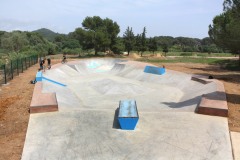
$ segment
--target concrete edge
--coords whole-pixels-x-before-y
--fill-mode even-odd
[[[191,80],[199,82],[203,84],[207,84],[212,82],[213,81],[207,78],[209,77],[205,76],[197,75],[193,75],[191,78]]]
[[[42,82],[37,82],[35,85],[31,102],[30,107],[30,113],[36,113],[49,112],[58,111],[58,104],[56,96],[56,93],[42,93]]]
[[[228,108],[226,96],[225,89],[223,83],[217,80],[211,80],[214,84],[215,82],[217,86],[216,89],[216,93],[215,91],[214,95],[202,95],[201,101],[200,102],[196,110],[197,113],[202,114],[216,116],[228,117]]]
[[[240,133],[238,132],[230,132],[231,143],[232,145],[232,149],[234,160],[240,160],[240,146],[239,148],[240,140]]]

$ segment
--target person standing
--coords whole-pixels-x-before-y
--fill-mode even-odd
[[[67,62],[66,58],[66,54],[64,52],[63,56],[62,63],[66,63]]]
[[[40,70],[43,70],[43,58],[41,56],[39,62],[40,66]]]
[[[39,59],[40,70],[44,69],[43,68],[42,63],[43,58],[41,56]]]
[[[48,69],[51,69],[51,58],[48,54],[47,59],[48,65]]]
[[[45,72],[46,65],[45,64],[46,58],[45,58],[41,61],[40,65],[40,69],[44,71],[42,72]]]

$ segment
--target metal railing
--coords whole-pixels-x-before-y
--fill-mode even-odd
[[[38,63],[38,57],[37,55],[33,55],[31,56],[19,59],[11,60],[7,63],[0,66],[0,85],[3,84],[7,84],[8,82],[9,81],[13,79],[14,77],[19,75],[19,73],[23,73],[23,71],[27,69],[33,65],[37,63]]]

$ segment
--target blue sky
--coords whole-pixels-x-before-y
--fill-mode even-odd
[[[171,36],[176,37],[180,36],[196,38],[203,38],[208,36],[208,25],[212,23],[212,19],[218,14],[222,13],[223,5],[223,0],[1,0],[0,5],[0,30],[8,31],[17,30],[31,31],[42,28],[47,28],[59,33],[68,33],[73,31],[77,28],[82,26],[81,23],[86,16],[100,16],[102,19],[107,17],[118,23],[120,30],[119,36],[122,36],[127,27],[128,26],[132,27],[135,34],[141,33],[145,25],[147,32],[147,37],[160,36]]]

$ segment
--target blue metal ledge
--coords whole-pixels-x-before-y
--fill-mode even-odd
[[[152,66],[146,66],[144,70],[145,73],[148,73],[161,75],[165,73],[165,68],[163,68]]]
[[[139,117],[137,109],[136,101],[134,100],[121,100],[119,103],[119,110],[118,119],[121,129],[126,130],[134,130],[138,121]]]

